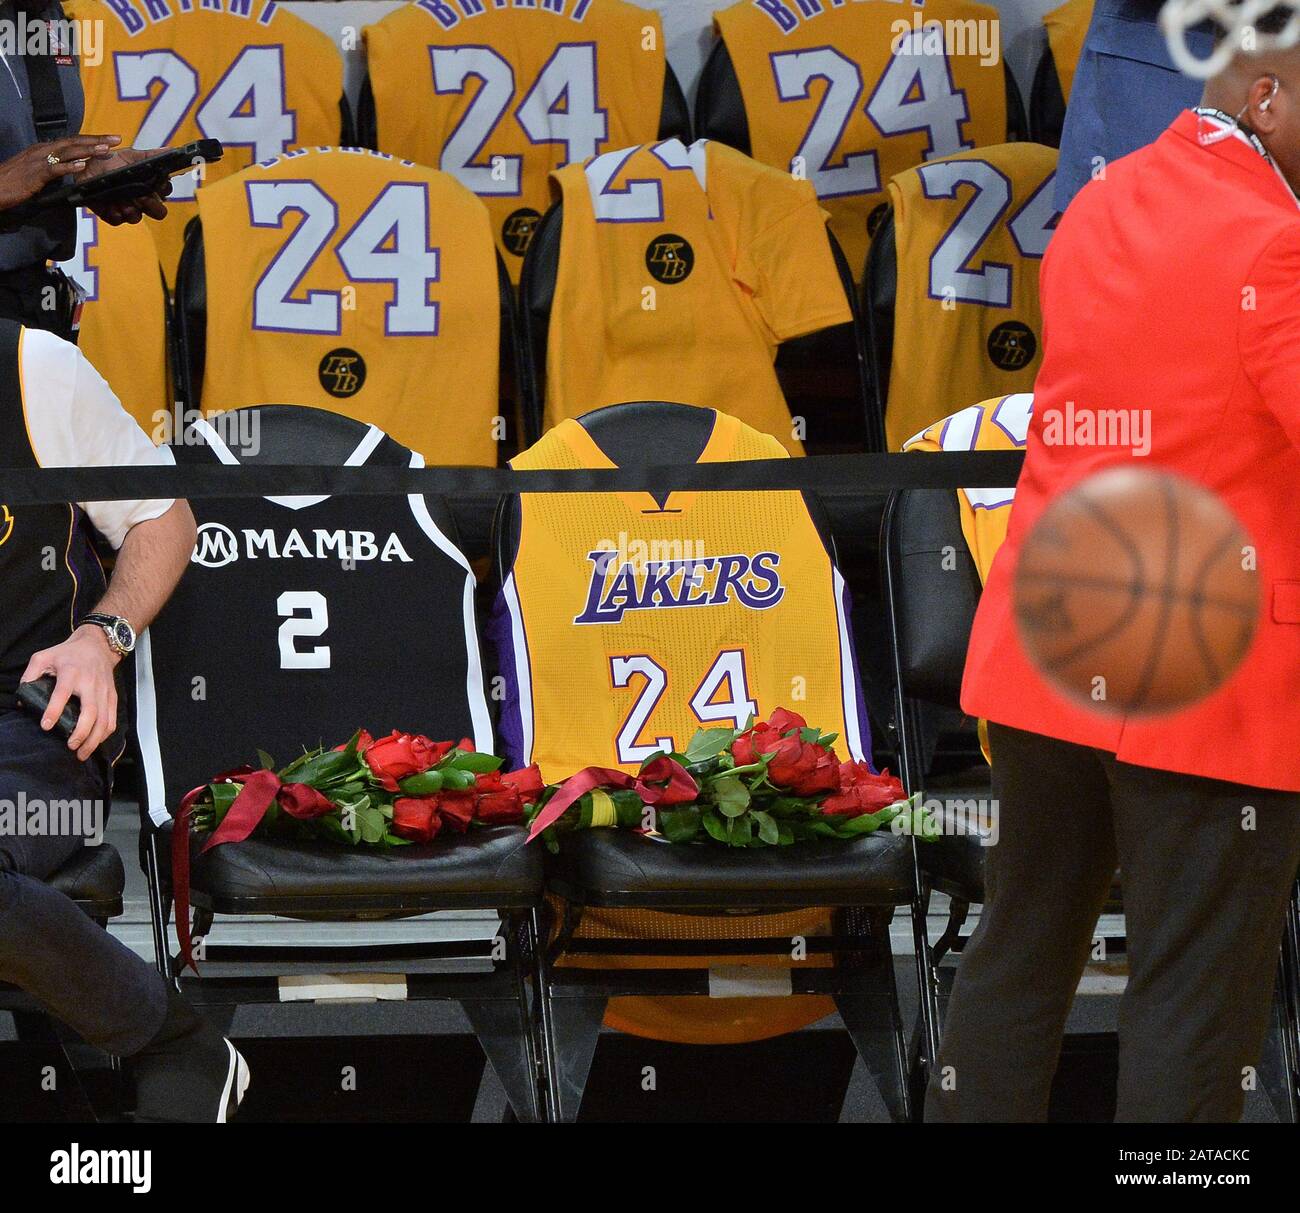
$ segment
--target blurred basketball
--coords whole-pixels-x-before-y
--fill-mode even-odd
[[[1022,548],[1014,584],[1014,607],[1022,642],[1039,671],[1064,693],[1102,712],[1157,714],[1184,708],[1209,695],[1227,679],[1249,651],[1257,623],[1260,593],[1250,537],[1213,492],[1163,471],[1119,467],[1093,475],[1051,504],[1029,533]]]

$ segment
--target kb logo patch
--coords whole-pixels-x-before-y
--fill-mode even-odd
[[[1023,369],[1031,363],[1037,352],[1037,340],[1031,329],[1022,323],[1014,321],[1008,321],[998,325],[990,334],[987,343],[988,355],[995,366],[1004,371],[1015,371]]]
[[[692,273],[695,258],[691,245],[681,236],[669,233],[665,233],[652,240],[647,249],[645,258],[648,271],[657,281],[667,284],[681,283]]]
[[[362,357],[357,351],[344,347],[339,347],[327,353],[320,362],[318,375],[322,388],[333,397],[342,398],[354,396],[363,387],[366,377],[366,365]]]
[[[515,256],[522,258],[528,250],[540,218],[539,212],[530,208],[521,208],[511,213],[506,219],[502,228],[502,242],[507,250]]]

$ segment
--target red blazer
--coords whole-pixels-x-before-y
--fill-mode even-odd
[[[1237,136],[1208,147],[1198,142],[1198,118],[1188,111],[1154,144],[1114,163],[1076,197],[1059,224],[1041,270],[1045,357],[1036,385],[1034,415],[1007,538],[990,571],[969,647],[963,690],[964,710],[1005,725],[1111,751],[1124,762],[1264,787],[1300,792],[1300,207],[1271,164]],[[1245,526],[1257,545],[1262,601],[1255,646],[1232,677],[1201,704],[1163,717],[1103,717],[1062,698],[1032,668],[1018,640],[1010,596],[1015,566],[1024,537],[1052,499],[1092,472],[1118,463],[1165,467],[1214,490]],[[1044,420],[1069,402],[1081,409],[1148,409],[1151,449],[1145,460],[1125,449],[1043,444]]]

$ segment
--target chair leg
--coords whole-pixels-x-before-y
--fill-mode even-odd
[[[145,852],[146,872],[156,967],[165,979],[175,982],[177,976],[168,940],[168,925],[171,914],[171,898],[164,895],[162,881],[162,861],[159,851],[158,832],[150,831]]]
[[[532,967],[536,944],[529,914],[511,913],[504,916],[502,926],[506,939],[506,964],[513,982],[515,998],[461,998],[461,1004],[518,1120],[525,1122],[537,1122],[543,1119],[543,1106],[539,1089],[539,1068],[535,1051],[525,976]]]
[[[893,911],[861,908],[842,911],[836,915],[837,930],[858,943],[863,951],[843,954],[837,958],[839,991],[833,999],[857,1050],[876,1083],[892,1120],[903,1123],[911,1119],[912,1106],[908,1069],[906,1035],[899,1006],[889,931]]]
[[[539,941],[537,973],[538,1011],[542,1066],[547,1092],[548,1118],[554,1122],[571,1123],[577,1119],[609,998],[600,993],[575,990],[557,995],[552,978],[550,959],[545,945],[548,935],[539,912],[534,914],[534,928]]]
[[[928,915],[931,898],[930,886],[922,879],[918,866],[917,871],[918,895],[911,905],[913,940],[919,997],[917,1030],[914,1034],[915,1042],[909,1066],[909,1075],[912,1094],[912,1115],[918,1119],[923,1115],[923,1099],[930,1072],[938,1056],[940,1023],[938,979],[928,933]]]
[[[1286,1111],[1292,1123],[1300,1122],[1300,882],[1297,883],[1292,893],[1282,945],[1279,987],[1278,1009],[1282,1059],[1286,1086]]]

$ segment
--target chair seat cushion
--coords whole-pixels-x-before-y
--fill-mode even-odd
[[[222,845],[201,854],[202,838],[191,838],[191,895],[195,905],[221,913],[321,914],[370,912],[417,913],[439,909],[519,909],[539,904],[543,887],[543,864],[540,845],[525,846],[526,832],[521,826],[479,828],[429,844],[374,850],[319,843],[299,843],[260,839]]]
[[[599,906],[715,910],[757,909],[770,907],[898,905],[910,902],[914,888],[910,839],[884,831],[852,840],[808,841],[787,847],[731,848],[694,844],[673,844],[630,831],[610,828],[579,831],[563,836],[560,854],[548,857],[547,886],[572,901]]]
[[[919,865],[933,887],[953,897],[972,903],[982,903],[985,895],[985,864],[988,848],[981,844],[980,836],[968,834],[943,835],[919,848]]]
[[[80,847],[72,858],[48,879],[47,883],[76,902],[88,914],[96,918],[114,917],[121,914],[125,875],[122,860],[116,849],[108,843],[96,846]]]

